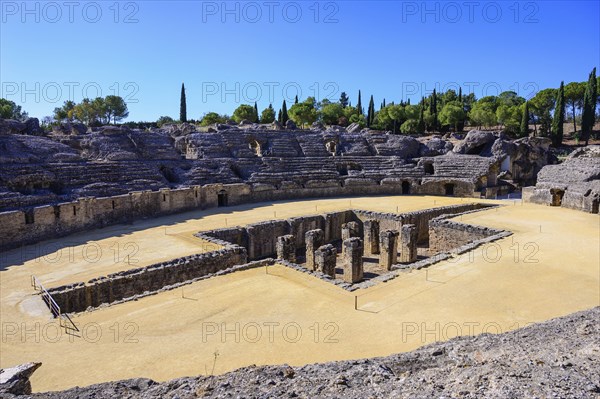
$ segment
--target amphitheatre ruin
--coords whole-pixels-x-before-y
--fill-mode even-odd
[[[0,368],[26,365],[2,382],[19,382],[4,392],[9,398],[30,383],[34,394],[125,380],[122,385],[96,386],[116,396],[155,388],[157,397],[199,397],[242,387],[237,376],[247,384],[289,392],[293,384],[307,384],[332,373],[330,388],[340,398],[363,385],[374,390],[380,380],[411,381],[409,375],[427,372],[411,368],[422,354],[424,364],[459,363],[450,347],[518,337],[518,345],[545,334],[537,330],[556,317],[571,317],[566,342],[587,337],[593,342],[572,357],[589,359],[564,367],[569,359],[539,360],[536,366],[562,371],[579,367],[573,381],[587,396],[599,393],[597,327],[573,314],[599,306],[600,286],[599,208],[600,196],[600,146],[581,147],[559,162],[546,138],[530,137],[514,140],[500,132],[480,131],[423,138],[352,128],[314,126],[306,130],[275,124],[220,124],[201,132],[192,124],[170,125],[145,131],[113,126],[95,128],[63,122],[47,135],[38,134],[36,121],[0,120],[0,287],[2,330]],[[351,369],[362,363],[366,371],[382,357],[418,350],[405,359],[406,369],[380,365],[369,372],[368,381],[350,377]],[[462,359],[465,368],[494,363],[507,356],[492,347]],[[424,375],[428,388],[435,389],[435,377]],[[531,386],[528,394],[535,395],[542,388]],[[193,381],[180,378],[201,375]]]

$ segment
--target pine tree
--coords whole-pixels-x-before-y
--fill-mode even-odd
[[[564,87],[564,82],[562,82],[556,96],[556,101],[554,115],[552,123],[552,141],[554,146],[557,147],[562,144],[563,136],[563,125],[565,117],[565,110]]]
[[[529,103],[525,101],[524,108],[522,118],[519,131],[521,137],[527,137],[529,134],[529,122],[530,118],[529,111]]]
[[[590,136],[595,122],[595,111],[598,94],[597,90],[596,71],[595,67],[590,74],[589,77],[584,96],[582,119],[581,125],[582,139],[585,140],[585,145],[588,145]]]
[[[358,99],[357,108],[358,116],[363,115],[363,112],[361,98],[361,92],[359,89]]]
[[[183,83],[182,84],[180,102],[180,122],[183,123],[187,122],[187,117],[186,100],[185,87]]]
[[[343,106],[341,107],[345,108],[347,107],[349,102],[349,98],[345,92],[342,92],[340,96],[339,103]]]
[[[256,117],[254,122],[257,123],[259,123],[259,114],[256,100],[254,106]]]
[[[373,123],[375,110],[374,103],[373,95],[371,95],[369,104],[368,108],[367,121],[367,127],[370,127],[372,123]]]
[[[281,110],[282,115],[281,117],[281,121],[282,125],[285,125],[287,122],[289,118],[288,116],[287,107],[285,99],[284,98]]]

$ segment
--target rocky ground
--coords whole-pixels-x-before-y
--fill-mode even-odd
[[[447,342],[431,344],[412,352],[364,360],[335,362],[297,367],[281,366],[247,367],[223,375],[183,378],[161,383],[144,378],[100,384],[84,388],[75,388],[62,392],[15,396],[5,393],[3,398],[64,398],[69,399],[148,398],[177,398],[181,399],[201,397],[270,398],[298,397],[303,398],[387,398],[394,397],[427,398],[522,398],[599,398],[600,391],[600,306],[592,309],[499,335],[484,334],[474,337],[457,338]]]

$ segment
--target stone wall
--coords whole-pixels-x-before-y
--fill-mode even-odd
[[[429,251],[431,255],[443,252],[447,252],[471,243],[504,233],[504,231],[480,226],[465,224],[446,219],[455,215],[445,215],[434,219],[429,222]]]
[[[402,193],[401,183],[395,184],[354,185],[350,184],[287,189],[284,181],[279,188],[262,184],[253,185],[245,184],[214,184],[177,189],[162,189],[158,191],[143,191],[110,197],[84,197],[72,202],[36,207],[26,210],[9,211],[0,213],[0,250],[5,250],[71,234],[79,231],[122,223],[128,223],[139,219],[171,214],[190,210],[214,208],[219,206],[219,198],[225,198],[226,205],[236,205],[255,202],[305,198],[319,198],[333,196],[374,195],[397,195]],[[326,241],[340,240],[338,224],[354,221],[354,214],[341,215],[336,212],[336,219],[330,222],[332,230],[325,228]],[[302,241],[305,234],[296,234],[299,247],[304,245]],[[391,221],[388,226],[385,222],[381,229],[401,227],[392,225],[397,222]],[[309,226],[300,226],[299,229],[310,230]]]
[[[418,243],[425,243],[429,238],[429,222],[433,219],[445,214],[457,214],[469,211],[477,210],[495,206],[481,203],[466,203],[464,204],[452,205],[396,214],[358,210],[354,211],[357,217],[363,224],[365,220],[371,219],[379,221],[380,225],[380,231],[389,230],[393,230],[400,231],[403,225],[411,224],[416,226],[418,239]]]
[[[47,290],[64,313],[82,312],[90,307],[94,308],[104,304],[114,303],[150,293],[156,292],[195,279],[222,271],[237,265],[245,264],[247,260],[245,248],[230,245],[226,248],[207,253],[188,256],[140,268],[120,272],[91,280],[87,283],[78,283]]]
[[[599,213],[600,203],[600,146],[586,146],[578,149],[571,153],[562,164],[544,166],[539,173],[536,186],[523,188],[522,197],[524,201],[544,205],[565,207],[591,213]]]
[[[322,230],[325,236],[325,242],[337,241],[341,238],[342,225],[355,220],[353,211],[349,210],[309,216],[291,218],[286,220],[273,220],[251,224],[244,227],[237,227],[212,230],[198,233],[197,237],[207,240],[219,240],[223,245],[234,244],[247,248],[248,259],[252,261],[275,256],[277,238],[286,235],[295,235],[296,248],[301,249],[306,246],[305,237],[306,232],[317,229]]]
[[[364,211],[346,211],[256,223],[248,226],[219,229],[199,233],[195,236],[222,248],[211,252],[188,256],[161,263],[111,274],[106,277],[50,289],[50,294],[64,313],[80,312],[106,304],[122,302],[176,287],[203,278],[233,270],[243,270],[247,261],[266,260],[273,261],[270,257],[278,253],[277,240],[286,241],[285,249],[280,243],[279,253],[289,262],[294,262],[297,239],[292,235],[302,233],[314,227],[322,227],[324,231],[329,231],[327,242],[340,240],[342,225],[352,222],[361,224],[366,216],[368,220],[395,224],[408,218],[429,219],[429,240],[431,253],[447,252],[460,247],[465,248],[475,242],[503,237],[510,233],[488,228],[463,224],[448,220],[458,213],[474,212],[488,206],[481,204],[465,204],[432,209],[427,212],[414,212],[397,215]],[[328,245],[315,249],[317,269],[328,275],[332,274],[330,258],[334,259],[335,251]],[[355,266],[352,260],[362,259],[363,250],[361,238],[349,238],[344,243],[355,241],[360,244],[354,249],[356,253],[346,253],[345,263]],[[361,280],[357,267],[350,267],[347,279],[355,282]],[[392,255],[385,266],[389,271],[396,260]],[[398,230],[390,232],[395,238],[393,248],[397,246]],[[318,250],[329,248],[326,260]],[[383,255],[387,247],[379,243]],[[398,251],[391,249],[394,256]],[[305,243],[305,238],[300,242]]]
[[[235,244],[246,248],[250,261],[276,256],[276,249],[277,237],[293,234],[298,251],[306,246],[305,237],[307,231],[316,230],[322,230],[324,234],[324,243],[329,243],[341,240],[343,225],[354,222],[358,224],[358,235],[362,237],[363,223],[368,220],[379,222],[380,231],[389,230],[400,231],[403,225],[411,224],[415,226],[421,240],[426,242],[429,238],[429,220],[445,215],[457,214],[495,206],[477,203],[469,203],[435,208],[399,214],[382,213],[362,210],[350,210],[292,218],[285,220],[274,220],[256,223],[241,227],[226,228],[200,232],[196,236],[206,240],[219,240],[222,245]]]

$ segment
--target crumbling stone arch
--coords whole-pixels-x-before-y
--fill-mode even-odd
[[[435,173],[433,162],[427,162],[423,164],[424,172],[425,174],[432,175]]]
[[[564,190],[558,189],[552,189],[550,190],[552,197],[552,201],[551,205],[554,206],[561,206],[563,197],[565,192]]]
[[[333,139],[331,139],[325,142],[325,147],[327,151],[328,152],[333,156],[335,157],[337,154],[337,141]]]
[[[258,141],[254,139],[249,142],[249,147],[258,157],[262,157],[262,152],[261,145]]]

